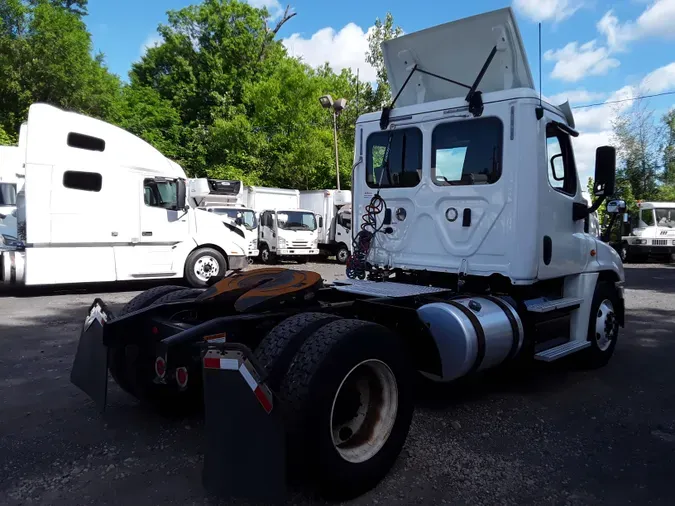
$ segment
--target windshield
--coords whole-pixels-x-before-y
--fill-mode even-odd
[[[317,226],[315,215],[313,213],[296,211],[279,211],[277,217],[278,227],[285,230],[307,230],[312,231],[316,230]]]
[[[0,206],[16,206],[16,185],[12,183],[0,183]]]
[[[653,211],[655,211],[656,224],[659,227],[671,228],[675,228],[675,209],[661,208],[657,208]]]
[[[212,212],[216,214],[226,216],[233,220],[239,218],[242,220],[242,224],[246,229],[251,230],[255,229],[257,226],[257,219],[255,213],[251,210],[247,210],[231,208],[212,208]]]

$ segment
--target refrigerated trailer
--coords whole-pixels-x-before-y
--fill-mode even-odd
[[[345,264],[350,253],[352,244],[351,235],[352,222],[351,205],[351,191],[347,190],[328,190],[300,191],[300,207],[313,211],[318,217],[319,242],[319,250],[325,255],[334,255],[339,263]]]
[[[592,206],[583,200],[571,139],[577,135],[570,104],[553,105],[539,100],[512,10],[506,8],[384,41],[382,48],[392,94],[399,99],[378,113],[363,114],[356,122],[353,179],[354,250],[347,265],[347,279],[323,282],[319,273],[277,268],[232,275],[196,296],[171,287],[141,293],[115,316],[100,299],[94,300],[82,331],[71,379],[103,408],[109,368],[120,387],[141,400],[173,407],[203,399],[205,418],[204,484],[211,490],[255,500],[284,492],[286,470],[332,497],[352,497],[373,487],[388,473],[405,443],[414,411],[413,381],[445,383],[509,363],[516,367],[532,360],[550,362],[564,359],[590,369],[603,366],[612,358],[624,320],[624,268],[616,251],[589,232],[588,217],[614,192],[616,151],[610,145],[597,148]],[[614,203],[612,209],[625,209],[625,203]]]
[[[248,197],[248,190],[241,181],[233,180],[220,180],[202,178],[191,180],[195,193],[199,187],[202,192],[206,192],[205,196],[197,199],[198,208],[219,216],[223,222],[233,229],[233,232],[239,234],[244,239],[249,264],[259,255],[258,244],[258,222],[257,213],[247,205]]]
[[[59,109],[46,104],[34,104],[29,108],[28,119],[20,145],[24,174],[24,184],[17,197],[17,239],[0,256],[0,283],[7,285],[43,285],[151,279],[185,278],[192,286],[206,286],[211,278],[224,276],[227,270],[240,269],[247,265],[243,241],[224,226],[216,216],[197,211],[194,199],[187,198],[186,176],[182,168],[141,139],[119,128],[99,120]]]

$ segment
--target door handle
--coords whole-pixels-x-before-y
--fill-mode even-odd
[[[111,231],[111,235],[112,237],[116,237],[118,236],[118,232],[114,231],[112,233]]]
[[[147,237],[147,236],[151,236],[153,235],[152,231],[143,231],[142,234],[142,236]]]

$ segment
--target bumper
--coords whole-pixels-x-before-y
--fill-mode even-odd
[[[258,257],[259,255],[259,250],[257,249],[250,249],[249,251],[248,249],[247,256],[250,257]]]
[[[629,244],[628,247],[629,252],[633,253],[642,254],[651,254],[656,255],[675,254],[675,245],[667,246],[647,245],[643,245]]]
[[[247,256],[243,255],[230,255],[228,258],[229,270],[240,270],[246,268],[248,265],[248,261]]]
[[[309,249],[295,248],[293,249],[278,249],[277,254],[282,256],[305,255],[319,255],[319,248],[313,249]]]

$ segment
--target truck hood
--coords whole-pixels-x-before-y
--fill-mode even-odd
[[[224,250],[230,252],[229,245],[233,244],[243,252],[247,251],[248,246],[248,242],[243,231],[240,227],[226,223],[222,220],[222,216],[200,210],[194,213],[197,232],[200,236],[208,234],[217,237],[222,237],[221,242]]]
[[[431,73],[471,86],[476,79],[495,44],[498,51],[483,78],[478,89],[484,93],[520,88],[535,88],[534,83],[520,34],[511,8],[505,8],[429,28],[383,42],[382,50],[393,97],[400,91],[414,66]],[[398,99],[396,105],[401,107],[446,99],[467,96],[468,89],[434,77],[416,72]]]

